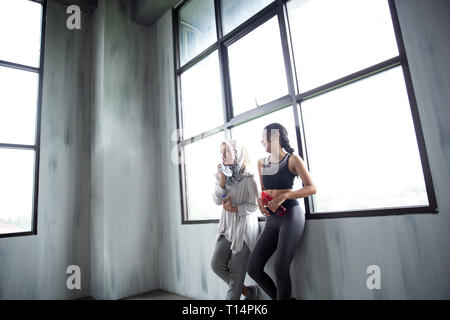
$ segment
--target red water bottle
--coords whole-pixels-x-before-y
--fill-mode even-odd
[[[272,200],[272,198],[268,193],[264,192],[261,193],[261,198],[265,206],[268,206],[270,201]],[[274,213],[280,216],[281,216],[286,213],[287,210],[281,204],[276,210]],[[271,211],[270,208],[269,210]]]

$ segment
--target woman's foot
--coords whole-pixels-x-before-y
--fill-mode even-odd
[[[245,296],[244,300],[259,300],[259,290],[257,286],[248,286],[247,288],[247,292]]]

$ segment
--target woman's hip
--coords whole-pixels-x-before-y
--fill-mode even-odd
[[[289,205],[286,207],[286,212],[282,215],[280,216],[276,214],[272,214],[272,215],[266,217],[266,226],[271,226],[278,227],[282,224],[286,222],[287,223],[298,223],[302,224],[304,223],[305,215],[304,209],[298,203],[294,205]]]

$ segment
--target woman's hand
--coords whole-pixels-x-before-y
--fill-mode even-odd
[[[269,212],[264,205],[264,204],[261,198],[259,197],[257,197],[257,201],[259,209],[262,214],[266,216],[270,216],[270,213]]]
[[[226,177],[222,170],[221,171],[221,166],[222,166],[220,162],[218,165],[218,171],[220,178],[221,178],[225,179]]]
[[[221,165],[219,162],[218,167],[218,172],[220,180],[219,179],[219,184],[224,190],[225,186],[226,177],[221,169]]]
[[[231,197],[228,197],[222,201],[223,207],[226,211],[230,212],[237,213],[238,211],[237,207],[234,207],[231,203]]]
[[[269,202],[269,206],[268,206],[271,211],[275,212],[280,205],[286,200],[286,194],[284,193],[274,198]]]

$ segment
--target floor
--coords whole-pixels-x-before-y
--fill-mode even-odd
[[[156,291],[152,291],[145,293],[121,299],[119,300],[194,300],[192,299],[187,297],[172,293],[162,290],[154,290]],[[90,296],[78,299],[79,300],[96,300]]]
[[[187,297],[172,293],[162,290],[156,290],[154,291],[153,291],[142,294],[137,295],[122,299],[123,300],[191,300],[193,299]]]

